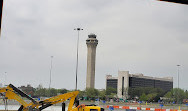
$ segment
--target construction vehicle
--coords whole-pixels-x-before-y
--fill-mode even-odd
[[[11,99],[13,99],[17,101],[21,104],[20,109],[19,107],[18,111],[40,111],[48,107],[58,103],[62,103],[62,111],[65,111],[65,106],[66,106],[64,102],[69,99],[70,99],[68,107],[68,111],[104,111],[104,109],[99,107],[100,106],[90,105],[79,105],[79,101],[75,100],[79,92],[80,91],[75,91],[63,94],[46,99],[41,101],[37,101],[35,100],[31,97],[26,94],[11,84],[8,85],[8,86],[4,88],[0,88],[0,94],[3,98],[4,96],[4,100]],[[32,102],[28,103],[21,98],[24,97],[30,100]]]

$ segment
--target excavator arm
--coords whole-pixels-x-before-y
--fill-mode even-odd
[[[1,88],[0,91],[1,95],[5,97],[5,99],[13,99],[17,101],[21,104],[22,104],[24,108],[26,108],[30,105],[26,102],[12,90],[13,89],[8,86],[7,88]]]
[[[26,94],[11,84],[9,85],[5,88],[0,88],[0,94],[6,98],[4,99],[13,99],[17,101],[21,104],[21,106],[18,111],[29,111],[31,109],[39,110],[40,111],[52,105],[59,103],[61,103],[69,99],[70,99],[70,102],[68,107],[68,111],[71,111],[73,107],[75,99],[79,92],[80,91],[75,91],[64,94],[63,94],[49,98],[39,102],[35,101],[34,99],[30,97]],[[29,103],[25,102],[21,97],[25,97],[30,100],[32,101]]]
[[[74,104],[75,99],[79,92],[80,91],[75,91],[71,92],[68,93],[64,94],[63,94],[49,98],[39,102],[39,104],[42,106],[38,108],[41,110],[45,108],[54,104],[61,103],[69,99],[70,99],[69,106],[68,107],[68,111],[71,111]]]
[[[5,99],[13,99],[17,101],[21,104],[21,107],[17,110],[20,111],[29,111],[31,109],[37,109],[39,105],[39,103],[32,98],[30,97],[26,94],[11,84],[10,84],[5,88],[0,88],[0,93],[3,97],[4,96]],[[24,97],[30,100],[32,101],[29,103],[25,102],[21,97]]]
[[[69,99],[68,111],[100,111],[104,111],[104,109],[97,106],[89,105],[78,105],[77,101],[75,102],[75,100],[79,92],[80,91],[76,91],[70,92],[56,96],[49,98],[39,102],[34,100],[34,99],[30,97],[26,94],[11,84],[5,88],[0,88],[0,94],[6,99],[13,99],[18,101],[21,105],[21,107],[17,110],[20,111],[40,111],[52,105],[59,103],[64,103],[64,110],[65,108],[65,104],[64,102]],[[25,102],[21,97],[25,97],[32,101],[29,103]],[[75,105],[74,107],[74,103],[77,103]]]

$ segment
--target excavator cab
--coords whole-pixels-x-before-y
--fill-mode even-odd
[[[80,110],[83,111],[104,111],[104,109],[98,106],[85,106],[84,110]]]
[[[73,111],[104,111],[104,108],[98,107],[100,106],[92,105],[87,105],[81,104],[83,105],[78,105],[77,107],[73,108]],[[62,109],[62,111],[63,111],[63,110]]]

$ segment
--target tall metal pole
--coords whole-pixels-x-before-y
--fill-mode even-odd
[[[50,73],[50,78],[49,89],[51,88],[51,79],[52,67],[52,62],[53,56],[51,56],[51,60]]]
[[[7,82],[6,83],[7,79],[7,72],[5,72],[5,81],[4,86],[6,86]]]
[[[0,38],[1,36],[1,31],[2,21],[2,17],[3,5],[3,0],[0,0],[0,16],[1,14],[0,21]]]
[[[84,30],[80,28],[77,28],[73,30],[77,30],[78,34],[77,43],[77,54],[76,67],[76,85],[75,90],[77,90],[77,79],[78,67],[78,56],[79,44],[79,31],[82,30]]]
[[[177,97],[177,102],[179,105],[179,69],[180,65],[177,65],[177,70],[178,80],[178,84]]]
[[[180,65],[177,65],[178,70],[177,68],[178,78],[178,89],[179,87],[179,69]]]

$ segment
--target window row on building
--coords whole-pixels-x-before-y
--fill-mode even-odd
[[[118,77],[112,77],[112,75],[106,75],[106,88],[111,87],[117,89],[117,93],[118,97],[122,97],[127,98],[128,96],[125,90],[129,88],[146,87],[159,88],[163,89],[165,91],[170,91],[173,87],[173,78],[171,77],[157,78],[155,77],[145,76],[142,74],[129,74],[129,71],[118,71]]]

